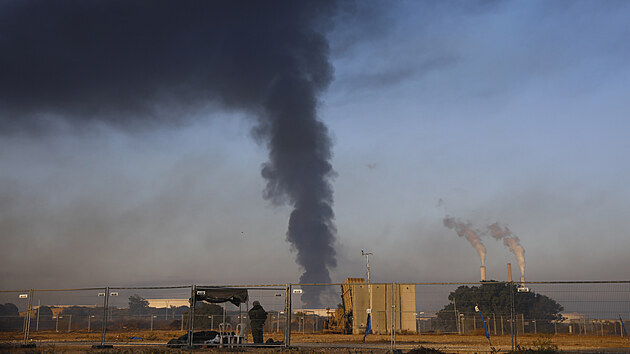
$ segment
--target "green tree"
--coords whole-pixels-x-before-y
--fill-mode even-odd
[[[9,316],[15,316],[19,315],[19,311],[17,306],[15,304],[11,303],[6,303],[3,305],[0,304],[0,315]]]
[[[4,331],[7,330],[16,330],[20,328],[22,321],[19,317],[19,311],[16,305],[12,303],[5,303],[4,305],[0,304],[0,330]]]
[[[129,297],[129,313],[133,315],[143,315],[148,314],[149,306],[149,302],[144,298],[138,295],[139,294],[135,294]]]
[[[222,322],[223,308],[215,304],[211,304],[200,302],[198,302],[195,309],[195,317],[194,324],[195,328],[206,329],[210,329],[213,321],[214,327],[218,326],[218,323]],[[208,317],[210,316],[214,316],[214,321]]]
[[[75,318],[81,317],[85,317],[86,315],[86,308],[81,306],[73,306],[65,308],[64,308],[61,313],[62,316],[67,315],[71,315]]]
[[[48,306],[41,306],[39,309],[39,315],[41,320],[51,320],[53,315],[52,309]]]
[[[527,319],[536,319],[539,331],[543,331],[553,328],[553,321],[562,319],[560,312],[565,309],[554,300],[546,296],[532,292],[517,292],[517,284],[486,282],[479,286],[460,286],[455,291],[450,293],[448,298],[451,302],[436,314],[442,330],[456,330],[455,312],[469,316],[475,314],[475,306],[478,306],[488,320],[492,314],[507,316],[511,313],[511,290],[514,297],[514,313],[519,316],[523,316]]]

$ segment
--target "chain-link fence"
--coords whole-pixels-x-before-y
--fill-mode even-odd
[[[630,347],[625,326],[630,317],[630,281],[574,282],[530,282],[526,284],[502,282],[455,283],[366,283],[362,278],[350,278],[342,284],[274,285],[200,285],[161,287],[112,287],[73,289],[45,289],[0,291],[0,341],[26,344],[69,343],[90,345],[147,344],[242,346],[331,346],[393,349],[409,349],[419,345],[463,351],[502,350],[535,345],[540,338],[566,349],[581,346],[624,348]],[[256,300],[266,312],[266,320],[260,320],[249,315]],[[254,336],[259,324],[262,329],[264,344]]]
[[[525,286],[501,282],[486,282],[480,284],[417,284],[418,330],[425,333],[448,333],[469,334],[485,331],[481,317],[485,314],[486,329],[493,335],[529,334],[622,335],[622,319],[630,316],[630,284],[626,282],[537,282],[529,283]],[[445,305],[435,301],[440,298],[449,300]]]

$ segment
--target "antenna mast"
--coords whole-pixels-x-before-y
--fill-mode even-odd
[[[374,254],[372,253],[366,253],[362,248],[361,252],[361,256],[366,256],[366,260],[367,276],[367,283],[370,283],[370,273],[369,256]]]

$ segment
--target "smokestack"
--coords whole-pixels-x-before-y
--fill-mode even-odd
[[[517,260],[522,276],[524,276],[525,268],[525,259],[524,255],[525,251],[520,243],[520,239],[512,234],[511,230],[506,226],[502,226],[498,223],[494,223],[494,224],[487,226],[491,232],[492,237],[498,240],[503,239],[504,244],[515,256]]]
[[[507,263],[507,280],[508,282],[512,282],[512,276],[511,263]]]
[[[481,266],[480,269],[480,281],[485,281],[486,279],[486,270],[485,266]]]

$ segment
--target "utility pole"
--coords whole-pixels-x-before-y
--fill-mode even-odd
[[[370,252],[366,253],[362,248],[361,253],[361,255],[366,257],[367,278],[368,287],[369,295],[369,304],[368,319],[370,319],[373,305],[372,287],[370,283],[370,273],[369,256],[374,254]]]
[[[456,300],[454,296],[453,300],[454,310],[456,324],[456,328],[458,332],[458,334],[461,334],[460,321],[456,306]]]
[[[100,346],[104,348],[104,343],[106,334],[108,318],[107,313],[108,315],[108,303],[110,292],[110,288],[106,286],[105,290],[103,308],[103,316],[101,342]]]
[[[39,331],[39,325],[40,313],[41,301],[42,300],[38,299],[38,307],[37,311],[36,326],[36,331]]]
[[[510,323],[511,327],[512,343],[512,351],[516,351],[515,350],[517,346],[517,334],[515,330],[517,330],[517,327],[515,323],[514,302],[514,287],[513,282],[509,282],[508,284],[510,288],[511,304]]]
[[[367,283],[370,283],[370,273],[369,256],[374,254],[372,253],[366,253],[362,248],[361,252],[361,256],[366,256],[366,260],[367,276]]]

